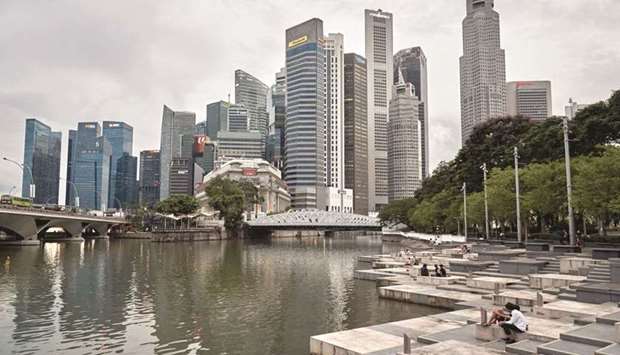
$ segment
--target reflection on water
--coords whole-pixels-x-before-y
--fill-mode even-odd
[[[0,248],[0,353],[7,352],[34,354],[54,353],[73,354],[125,353],[190,354],[307,354],[311,335],[434,313],[434,309],[378,299],[374,283],[353,280],[356,255],[383,252],[381,241],[367,237],[344,240],[307,239],[275,240],[270,242],[240,241],[165,244],[140,241],[90,241],[80,244],[46,244],[40,247]]]

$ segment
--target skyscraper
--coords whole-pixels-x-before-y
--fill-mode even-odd
[[[28,118],[26,122],[24,151],[22,185],[22,197],[32,197],[35,203],[44,204],[58,204],[61,144],[61,133],[52,131],[50,127],[34,118]],[[31,193],[30,184],[35,184],[34,197]]]
[[[286,30],[286,109],[285,140],[286,144],[285,179],[291,193],[293,208],[313,208],[324,209],[325,203],[323,194],[325,189],[325,152],[324,148],[325,112],[325,88],[326,84],[325,57],[323,34],[323,24],[320,19],[314,18]]]
[[[186,158],[191,159],[191,147],[189,156],[183,156],[184,150],[183,135],[193,137],[193,134],[196,118],[195,113],[190,112],[174,111],[164,105],[163,110],[160,149],[160,201],[169,197],[170,172],[173,158]],[[193,138],[190,141],[190,148],[193,143]]]
[[[108,208],[109,184],[112,149],[109,143],[104,137],[100,136],[95,138],[93,144],[86,144],[82,142],[80,137],[88,136],[95,129],[94,124],[99,127],[98,123],[80,123],[78,126],[78,140],[77,145],[83,147],[78,153],[74,162],[74,173],[72,177],[79,196],[79,207],[88,209],[105,210]],[[87,132],[80,132],[80,128],[84,128]]]
[[[159,193],[160,183],[160,154],[158,150],[148,150],[140,152],[140,205],[152,207],[156,205],[159,200],[160,192]]]
[[[404,82],[401,76],[400,82],[393,87],[393,94],[390,103],[390,120],[388,124],[388,173],[389,198],[390,202],[406,198],[414,197],[415,191],[421,187],[422,175],[422,147],[420,134],[421,122],[419,118],[420,111],[419,107],[420,102],[414,91],[413,84]]]
[[[367,103],[367,86],[366,59],[359,55],[354,53],[346,53],[344,57],[344,123],[345,139],[344,144],[345,168],[345,188],[353,190],[353,213],[364,215],[368,214],[368,141],[367,126],[368,122]]]
[[[117,167],[119,159],[126,154],[131,155],[133,150],[133,127],[123,122],[113,121],[103,121],[103,136],[110,144],[112,151],[110,173],[110,179],[109,198],[107,203],[109,207],[120,209],[123,202],[116,192],[117,180]]]
[[[522,116],[526,118],[538,121],[544,120],[552,115],[552,106],[551,85],[551,81],[517,81],[507,83],[507,114],[513,116]]]
[[[239,69],[235,71],[235,104],[245,106],[248,112],[249,129],[259,131],[264,138],[267,136],[268,128],[267,94],[270,88],[258,79],[246,72]]]
[[[284,132],[286,112],[286,68],[282,68],[276,75],[276,83],[271,87],[268,107],[270,120],[269,133],[266,146],[266,160],[279,169],[282,169],[285,150],[285,136]]]
[[[206,133],[208,137],[212,140],[217,140],[217,132],[224,130],[228,130],[228,109],[230,105],[228,102],[223,101],[219,101],[207,105],[207,123]]]
[[[429,176],[429,125],[428,102],[427,65],[426,57],[421,47],[414,47],[401,50],[394,55],[394,83],[396,86],[399,82],[399,75],[403,77],[404,82],[413,84],[414,88],[414,92],[420,102],[419,106],[420,110],[419,114],[420,128],[419,136],[421,143],[421,157],[422,179]]]
[[[344,188],[344,49],[344,39],[342,34],[328,34],[324,41],[326,57],[326,100],[324,141],[325,159],[326,209],[330,211],[347,212],[352,212],[352,205],[344,205],[345,201],[352,201],[352,191]],[[340,196],[344,194],[349,196]]]
[[[194,134],[197,135],[206,135],[207,133],[207,121],[205,120],[206,121],[199,122],[195,125],[194,130]]]
[[[116,208],[126,209],[135,206],[138,201],[137,163],[137,158],[128,153],[124,152],[116,163],[116,176],[114,180],[115,184],[115,194],[116,198],[114,200]]]
[[[393,21],[392,14],[381,10],[367,10],[365,12],[365,48],[367,64],[368,126],[368,163],[369,177],[368,182],[369,192],[368,196],[369,204],[369,211],[377,211],[388,202],[387,141],[387,123],[389,119],[388,104],[391,98],[393,71]]]
[[[499,15],[494,9],[494,0],[466,0],[467,14],[462,23],[463,31],[463,54],[460,58],[461,112],[461,127],[463,144],[467,141],[475,126],[491,118],[504,116],[506,112],[506,86],[505,53],[500,44],[500,22]]]
[[[74,170],[74,160],[77,153],[77,130],[69,130],[68,141],[67,165],[66,178],[66,190],[65,205],[70,206],[75,206],[74,196],[75,192],[72,183],[72,178]]]
[[[217,160],[227,160],[239,158],[252,159],[262,159],[262,134],[258,131],[222,131],[218,133]]]

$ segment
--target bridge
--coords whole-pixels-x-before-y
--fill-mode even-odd
[[[10,235],[15,236],[15,239],[10,240],[0,241],[0,244],[39,245],[39,237],[43,236],[51,228],[61,228],[67,233],[70,239],[81,240],[83,235],[90,230],[94,230],[100,236],[106,236],[110,228],[114,226],[129,224],[126,220],[120,218],[92,216],[83,214],[26,208],[13,207],[9,206],[0,206],[0,229]]]
[[[382,226],[377,218],[361,215],[349,213],[331,212],[313,209],[299,209],[277,214],[262,216],[247,222],[249,229],[253,231],[262,232],[285,231],[314,231],[327,232],[350,231],[381,231]]]

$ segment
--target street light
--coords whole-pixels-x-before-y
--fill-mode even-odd
[[[79,208],[79,195],[78,190],[75,184],[71,181],[67,179],[60,177],[59,176],[59,180],[63,180],[68,183],[72,186],[75,194],[74,199],[74,206],[75,208]],[[65,201],[65,205],[66,204],[70,201]]]
[[[563,126],[564,145],[565,155],[566,184],[567,194],[567,204],[569,224],[569,228],[570,246],[576,246],[575,229],[574,218],[572,204],[572,181],[571,177],[570,156],[569,143],[568,130],[569,132],[568,123],[568,118],[564,117],[562,122]]]
[[[487,172],[488,172],[486,163],[484,163],[481,167],[483,174],[484,196],[485,218],[485,226],[486,238],[488,241],[489,237],[489,223],[488,218],[489,220],[488,209],[487,187]]]
[[[16,186],[11,186],[13,187],[9,190],[8,195],[11,195],[12,193],[16,188]]]
[[[464,182],[462,186],[463,195],[464,203],[463,207],[464,219],[464,235],[466,241],[467,239],[468,230],[467,219],[467,191],[466,182]]]
[[[518,161],[519,156],[518,153],[518,149],[515,145],[513,155],[514,155],[515,175],[516,202],[516,207],[517,229],[517,237],[518,242],[522,242],[521,235],[520,202],[519,174]]]
[[[26,167],[30,177],[29,196],[30,198],[34,198],[36,193],[36,185],[35,187],[32,171],[30,167],[26,164],[22,164],[14,160],[10,159],[6,157],[3,157],[3,160],[10,162],[18,166],[22,171],[23,174]]]

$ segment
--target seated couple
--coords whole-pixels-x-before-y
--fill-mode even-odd
[[[503,309],[497,309],[493,311],[490,319],[487,323],[482,325],[488,326],[493,324],[497,324],[502,327],[507,337],[503,339],[509,344],[515,343],[517,334],[526,332],[528,328],[527,321],[523,314],[521,312],[519,306],[508,302]]]

